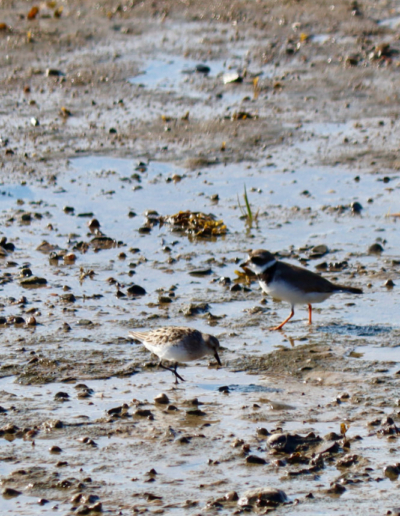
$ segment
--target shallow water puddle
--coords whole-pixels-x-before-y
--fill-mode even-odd
[[[392,218],[386,216],[395,206],[392,190],[376,175],[363,175],[357,183],[351,171],[339,167],[329,168],[298,167],[292,171],[283,171],[275,167],[257,167],[241,165],[218,166],[196,172],[190,172],[168,164],[151,162],[138,174],[134,160],[97,157],[72,159],[68,175],[61,176],[55,185],[30,184],[25,186],[7,185],[0,186],[4,222],[13,214],[18,220],[18,209],[44,214],[41,220],[34,218],[28,226],[9,222],[3,231],[18,247],[9,257],[20,265],[30,263],[34,274],[47,276],[48,288],[28,291],[14,282],[1,286],[4,297],[26,295],[32,304],[61,297],[63,285],[69,285],[77,300],[73,307],[79,312],[54,309],[54,316],[34,330],[39,334],[47,332],[64,321],[74,325],[73,346],[77,346],[77,339],[95,336],[99,330],[77,324],[87,319],[101,325],[102,340],[126,336],[126,327],[120,325],[144,310],[148,314],[174,314],[174,324],[194,324],[205,332],[210,324],[205,314],[189,318],[182,315],[181,308],[196,300],[209,302],[211,313],[219,318],[215,330],[235,327],[244,337],[232,336],[225,346],[232,351],[242,349],[243,338],[255,352],[254,344],[263,353],[282,343],[282,336],[265,331],[274,321],[286,316],[289,308],[286,304],[268,301],[266,314],[256,315],[250,333],[239,323],[245,311],[257,305],[259,288],[253,284],[254,294],[239,293],[232,295],[227,288],[211,282],[222,276],[235,277],[234,270],[239,268],[232,262],[222,263],[217,257],[242,259],[249,247],[265,247],[273,251],[325,243],[332,252],[316,262],[349,260],[350,266],[383,267],[395,249],[397,226]],[[399,300],[398,290],[386,291],[381,278],[361,297],[335,296],[318,308],[314,317],[318,331],[373,337],[377,332],[367,328],[380,328],[387,333],[396,322]],[[146,221],[143,213],[152,209],[163,215],[188,209],[214,213],[226,223],[230,233],[214,241],[203,239],[193,240],[170,231],[168,226],[152,228],[149,235],[138,232]],[[102,232],[124,243],[122,247],[95,252],[91,248],[84,254],[77,252],[77,262],[72,265],[49,266],[47,254],[35,250],[44,239],[61,248],[71,247],[71,242],[93,238],[86,226],[88,218],[78,216],[89,212],[100,220]],[[240,217],[236,196],[241,197],[245,183],[253,211],[260,210],[258,227],[248,231]],[[117,288],[105,282],[112,275],[124,284],[137,283],[146,289],[148,295],[136,300],[114,298]],[[382,258],[366,255],[366,249],[380,234],[389,241]],[[168,289],[173,285],[177,286],[175,300],[167,307],[158,306],[158,288]],[[190,268],[203,267],[213,255],[217,260],[211,265],[212,275],[194,279],[188,273]],[[305,311],[300,307],[289,327],[307,331]],[[352,216],[350,209],[336,210],[337,205],[349,206],[352,201],[359,201],[364,208],[359,216]],[[79,267],[97,273],[92,279],[79,280]],[[6,316],[14,314],[17,308],[7,302],[2,311]],[[102,347],[91,337],[84,347],[98,349]],[[175,174],[183,176],[179,183],[165,181]],[[8,328],[9,335],[22,333],[24,329]],[[62,207],[72,205],[74,214],[65,214]],[[124,353],[134,353],[135,347],[123,345]],[[218,204],[209,199],[217,192],[219,196]],[[117,259],[121,250],[126,253],[127,259]],[[189,262],[178,258],[190,252]],[[140,252],[131,254],[129,248],[139,248]],[[374,203],[366,202],[373,191]],[[138,215],[129,219],[128,212],[134,212]],[[344,307],[347,302],[355,302],[354,306]],[[398,189],[398,181],[394,180],[393,188]],[[25,204],[17,205],[17,199],[22,199]],[[93,300],[89,297],[98,294],[102,296]],[[172,249],[165,253],[164,245]]]

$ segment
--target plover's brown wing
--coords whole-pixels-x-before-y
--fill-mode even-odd
[[[306,293],[312,292],[323,293],[332,293],[338,290],[336,286],[328,280],[321,276],[307,269],[283,262],[279,262],[279,279],[284,282],[288,283],[294,287]],[[274,280],[278,279],[276,275]]]

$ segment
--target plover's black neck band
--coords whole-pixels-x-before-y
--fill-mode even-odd
[[[274,263],[263,272],[259,274],[257,274],[257,279],[264,281],[268,283],[272,280],[275,274],[278,265],[278,261],[274,261],[276,262]]]

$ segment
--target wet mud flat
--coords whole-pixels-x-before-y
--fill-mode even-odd
[[[1,56],[0,313],[0,450],[1,506],[8,514],[170,514],[230,514],[274,512],[278,514],[374,514],[398,510],[398,427],[400,399],[399,255],[398,76],[398,9],[397,5],[309,3],[183,3],[179,10],[174,3],[71,3],[45,6],[33,15],[24,3],[6,4],[0,36]],[[292,263],[299,263],[335,281],[361,287],[364,296],[336,295],[314,309],[314,324],[308,327],[306,311],[302,306],[281,333],[267,331],[288,316],[289,306],[264,297],[257,283],[243,280],[239,265],[250,248],[266,248]],[[131,328],[150,329],[170,325],[192,326],[219,337],[223,368],[204,360],[180,367],[186,382],[174,386],[172,374],[157,367],[157,360],[126,336]],[[185,233],[168,223],[168,217],[184,209],[214,215],[228,230],[212,237]],[[244,185],[253,215],[252,224],[245,215]]]

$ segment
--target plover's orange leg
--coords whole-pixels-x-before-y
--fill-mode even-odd
[[[279,330],[293,317],[294,313],[294,307],[292,307],[290,315],[280,324],[278,326],[271,328],[270,327],[270,331]]]
[[[309,320],[309,324],[312,324],[312,305],[310,304],[308,304]]]

